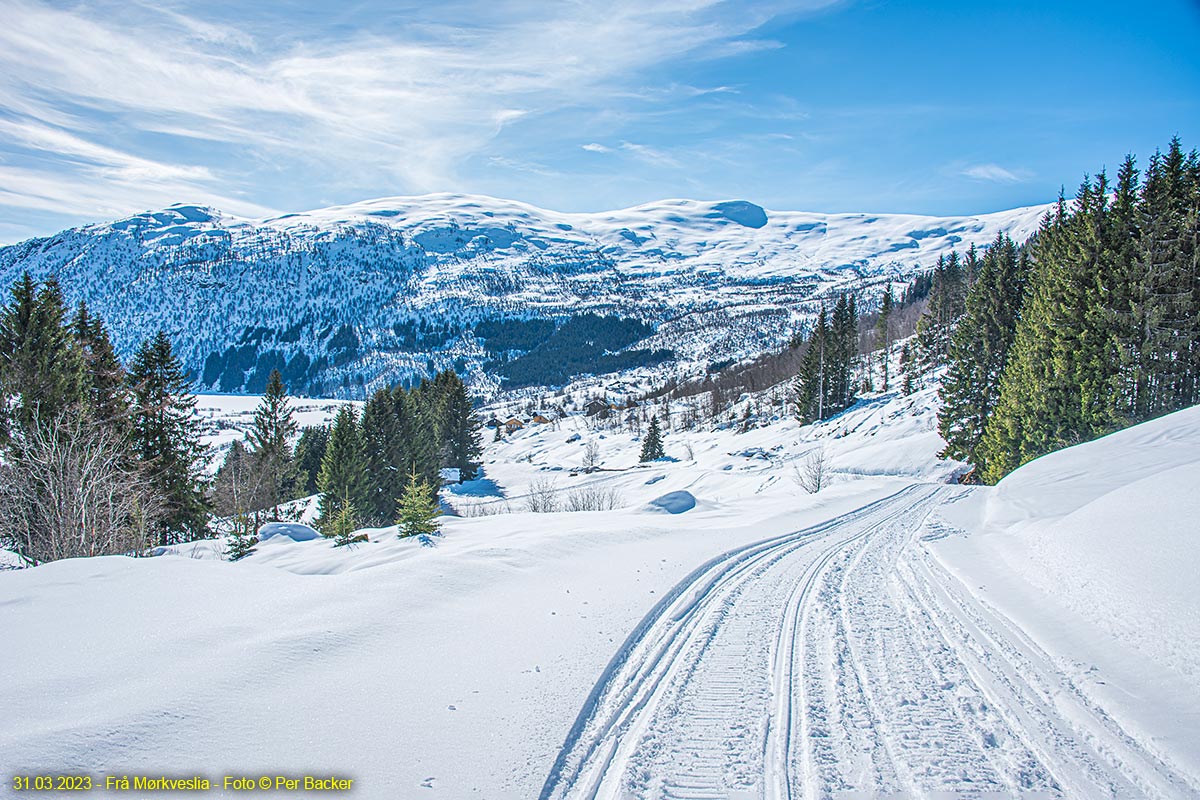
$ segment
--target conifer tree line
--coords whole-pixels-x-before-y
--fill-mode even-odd
[[[206,455],[190,381],[164,331],[143,342],[126,366],[116,355],[106,325],[82,303],[70,311],[54,278],[38,283],[27,273],[12,287],[7,304],[0,305],[0,544],[32,564],[67,557],[144,552],[148,548],[213,536],[213,513],[230,523],[236,540],[229,552],[235,558],[248,553],[258,523],[279,516],[281,503],[321,491],[325,496],[321,523],[330,530],[352,524],[390,525],[402,518],[410,532],[428,533],[442,467],[456,467],[464,480],[474,478],[479,466],[478,422],[464,384],[452,370],[444,372],[412,389],[379,390],[366,405],[361,418],[347,406],[332,428],[306,427],[293,447],[297,427],[280,374],[273,372],[245,440],[234,442],[213,481],[204,478]]]
[[[441,468],[457,469],[463,481],[477,477],[481,452],[479,433],[481,425],[462,379],[452,370],[447,370],[409,390],[401,386],[378,389],[366,403],[360,416],[352,405],[341,408],[331,428],[304,428],[295,455],[297,493],[314,488],[323,495],[318,526],[327,533],[338,518],[348,513],[363,526],[389,526],[404,518],[413,534],[426,532],[416,521],[418,511],[436,507],[436,488],[441,485]]]
[[[199,425],[187,379],[168,338],[162,331],[142,344],[127,368],[116,356],[105,324],[81,302],[72,312],[66,307],[61,289],[53,278],[38,284],[27,272],[11,289],[9,301],[0,308],[0,541],[31,564],[66,557],[140,552],[152,544],[163,545],[204,535],[209,512],[203,489]]]
[[[1177,136],[1165,151],[1151,156],[1142,175],[1133,156],[1126,156],[1113,185],[1105,172],[1084,179],[1072,203],[1062,197],[1025,248],[989,247],[965,300],[963,316],[953,325],[946,352],[947,367],[939,425],[948,444],[945,454],[974,463],[977,478],[992,484],[1017,467],[1037,457],[1200,402],[1200,155],[1185,152]]]
[[[805,349],[799,372],[794,382],[793,399],[795,414],[804,424],[826,419],[852,405],[857,395],[855,372],[859,357],[859,338],[857,305],[853,295],[842,294],[837,299],[831,317],[822,305],[813,328],[804,342]]]

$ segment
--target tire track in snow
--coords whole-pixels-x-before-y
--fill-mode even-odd
[[[706,563],[673,588],[638,625],[612,659],[585,703],[542,789],[541,800],[758,798],[933,797],[1200,797],[1200,781],[1179,771],[1092,702],[1049,655],[936,562],[918,537],[929,510],[962,489],[916,486],[818,526],[734,550]]]
[[[936,490],[925,487],[913,487],[821,525],[734,550],[707,562],[682,581],[653,608],[621,647],[594,688],[567,739],[541,792],[543,800],[570,797],[791,797],[788,777],[792,731],[792,664],[795,658],[794,637],[801,608],[820,572],[840,550],[869,535],[879,524],[908,516]]]

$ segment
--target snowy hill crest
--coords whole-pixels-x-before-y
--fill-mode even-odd
[[[118,349],[127,355],[146,335],[165,329],[204,389],[260,391],[270,370],[278,367],[296,392],[358,396],[374,383],[410,380],[450,365],[478,376],[504,374],[512,382],[552,383],[565,380],[536,357],[511,370],[503,365],[532,353],[570,351],[573,370],[598,372],[675,359],[703,363],[755,354],[787,340],[825,294],[847,286],[904,278],[953,249],[986,244],[1002,231],[1022,240],[1035,230],[1044,206],[973,217],[940,218],[905,215],[826,214],[769,211],[747,201],[666,200],[620,211],[562,214],[511,201],[469,195],[439,194],[381,199],[261,220],[241,218],[202,206],[179,205],[0,248],[0,282],[10,286],[25,269],[38,279],[57,275],[70,302],[84,299],[111,325]],[[562,334],[562,322],[587,312],[597,316]],[[609,337],[607,322],[617,317],[638,322]],[[551,320],[555,325],[527,325],[524,320]],[[491,339],[476,329],[490,320]]]

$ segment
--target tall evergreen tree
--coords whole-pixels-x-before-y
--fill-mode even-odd
[[[825,416],[831,345],[831,333],[829,329],[825,307],[822,305],[816,321],[807,341],[807,346],[795,384],[793,399],[795,407],[795,414],[802,424],[823,420]]]
[[[71,326],[82,361],[84,401],[91,415],[99,422],[114,426],[120,431],[127,431],[129,423],[130,399],[124,368],[116,354],[104,322],[98,317],[90,313],[85,302],[79,301]]]
[[[479,440],[479,432],[482,426],[474,410],[463,381],[451,371],[448,372],[444,409],[445,429],[444,433],[448,458],[445,466],[458,469],[462,480],[473,480],[476,476],[480,465],[479,460],[482,450]]]
[[[315,426],[306,426],[301,430],[294,454],[296,469],[296,479],[293,497],[309,496],[318,492],[317,482],[321,466],[330,436],[330,428],[324,424]]]
[[[294,464],[291,437],[295,434],[297,426],[279,370],[275,369],[270,374],[264,394],[255,412],[253,426],[248,434],[256,466],[266,476],[264,506],[272,508],[274,516],[278,516],[278,506],[284,499],[295,480]]]
[[[656,416],[651,416],[647,433],[643,441],[640,457],[640,462],[647,462],[663,458],[665,454],[661,434]]]
[[[440,469],[441,461],[440,430],[436,419],[437,405],[431,401],[430,383],[425,382],[425,388],[407,392],[398,386],[393,393],[393,400],[400,423],[400,438],[406,445],[406,463],[403,470],[405,474],[415,469],[426,482],[435,486],[440,485]]]
[[[950,342],[955,324],[965,309],[966,285],[966,274],[957,252],[952,252],[948,257],[940,258],[933,272],[928,304],[917,325],[917,357],[920,361],[916,366],[919,374],[942,367],[948,358]]]
[[[1110,248],[1106,273],[1098,278],[1100,305],[1091,310],[1093,323],[1107,340],[1107,351],[1103,357],[1113,368],[1113,383],[1109,391],[1110,412],[1112,419],[1129,421],[1137,418],[1139,401],[1145,397],[1144,366],[1140,357],[1143,326],[1141,315],[1146,309],[1146,286],[1139,256],[1141,234],[1138,203],[1139,175],[1133,156],[1128,154],[1118,173],[1107,240]]]
[[[167,509],[157,531],[159,543],[163,545],[204,536],[209,513],[203,492],[202,463],[203,448],[200,442],[200,420],[194,415],[195,398],[190,391],[190,384],[166,334],[160,330],[155,336],[143,343],[134,356],[127,376],[134,400],[131,436],[134,453],[147,468],[151,484]]]
[[[857,391],[854,375],[858,349],[858,326],[856,304],[854,296],[842,294],[835,306],[832,318],[832,352],[830,380],[827,385],[829,390],[825,405],[829,414],[840,412],[853,404]]]
[[[893,299],[889,283],[882,296],[878,317],[876,321],[875,332],[876,343],[880,352],[881,380],[881,390],[886,393],[889,388],[889,373],[891,349],[891,319],[893,311]]]
[[[0,314],[0,399],[8,399],[0,407],[11,416],[0,432],[10,431],[10,425],[27,430],[37,421],[46,426],[64,411],[80,403],[84,396],[83,362],[74,338],[65,323],[66,311],[58,284],[52,278],[39,287],[26,272],[12,289],[12,301]]]
[[[1061,367],[1061,349],[1053,332],[1059,317],[1065,326],[1071,316],[1062,314],[1060,286],[1065,282],[1065,253],[1068,215],[1065,201],[1061,196],[1056,211],[1046,217],[1032,245],[1033,268],[1028,292],[1002,379],[1000,393],[995,409],[985,426],[984,435],[977,452],[983,466],[981,478],[991,484],[1026,461],[1072,442],[1065,440],[1066,421],[1073,416],[1071,378]]]
[[[396,504],[404,489],[407,473],[411,466],[407,444],[403,437],[401,421],[392,392],[385,388],[379,390],[366,402],[361,424],[367,488],[366,498],[362,510],[365,519],[376,525],[390,524],[395,518]]]
[[[351,503],[357,509],[364,507],[368,501],[364,457],[357,418],[354,407],[347,405],[341,408],[335,420],[318,478],[318,487],[322,494],[320,519],[317,526],[326,531],[346,503]]]
[[[966,299],[966,313],[954,331],[949,352],[949,366],[940,391],[939,431],[948,444],[941,455],[981,466],[976,451],[983,437],[984,428],[999,397],[1001,380],[1007,361],[1025,291],[1028,261],[1009,237],[1000,233],[976,266],[977,278]]]

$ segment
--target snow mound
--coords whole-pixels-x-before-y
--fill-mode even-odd
[[[258,537],[261,542],[276,537],[282,537],[296,541],[308,541],[322,538],[319,532],[307,525],[296,523],[271,522],[263,525],[258,529]]]
[[[696,505],[696,499],[690,492],[682,490],[667,493],[652,500],[647,504],[648,510],[658,512],[663,512],[671,514],[680,514],[693,509]]]
[[[967,537],[949,536],[931,544],[936,555],[971,584],[987,588],[989,599],[1032,635],[1044,649],[1080,666],[1079,686],[1129,730],[1172,731],[1177,756],[1200,774],[1200,673],[1200,640],[1197,636],[1200,604],[1200,544],[1195,520],[1200,517],[1200,405],[1042,457],[1014,471],[993,489],[985,489],[937,513],[953,527],[968,531]]]

